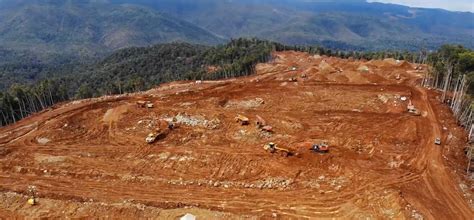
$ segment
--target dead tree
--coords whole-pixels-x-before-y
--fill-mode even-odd
[[[443,91],[442,100],[440,100],[444,103],[446,99],[446,97],[451,80],[454,66],[453,62],[449,61],[448,61],[446,65],[447,71],[447,73],[444,80],[443,85]]]

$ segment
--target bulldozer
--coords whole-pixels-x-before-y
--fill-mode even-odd
[[[242,125],[249,125],[249,121],[250,122],[249,118],[248,118],[244,116],[239,114],[240,115],[237,115],[236,119],[235,117],[236,122],[240,123]]]
[[[265,150],[273,154],[276,153],[278,153],[286,157],[296,155],[290,150],[285,148],[279,147],[275,144],[275,143],[271,142],[265,145],[264,146],[264,150]]]

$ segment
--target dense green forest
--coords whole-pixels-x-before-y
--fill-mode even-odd
[[[141,91],[149,89],[162,83],[178,80],[194,80],[221,79],[249,75],[255,73],[255,65],[260,62],[265,62],[271,60],[273,51],[295,50],[315,54],[368,60],[392,57],[398,59],[421,63],[427,63],[433,66],[431,81],[434,87],[442,88],[449,81],[448,91],[456,90],[455,82],[465,75],[467,86],[474,78],[474,51],[460,46],[447,45],[434,52],[382,51],[372,52],[344,51],[327,49],[319,46],[289,46],[269,41],[254,39],[235,39],[226,44],[213,47],[183,43],[160,44],[148,47],[135,47],[119,50],[106,58],[94,64],[73,65],[66,65],[55,68],[47,69],[46,74],[49,78],[32,85],[14,84],[7,91],[0,93],[0,126],[15,122],[31,114],[42,110],[62,101]],[[473,94],[474,88],[470,85],[468,93]],[[451,77],[446,77],[447,72],[452,72]],[[213,67],[213,72],[209,72],[209,67]]]
[[[269,60],[275,44],[270,42],[256,39],[235,39],[226,44],[213,47],[183,43],[175,43],[163,44],[147,47],[133,47],[120,50],[101,61],[93,64],[77,65],[64,65],[55,69],[48,67],[42,74],[49,76],[47,79],[31,85],[19,84],[14,84],[6,92],[0,92],[0,125],[12,123],[31,114],[42,110],[59,102],[74,99],[88,98],[111,94],[119,94],[146,90],[161,83],[179,80],[192,80],[217,79],[234,77],[253,74],[255,65],[260,62],[265,62]],[[207,68],[214,65],[216,70],[209,75]]]

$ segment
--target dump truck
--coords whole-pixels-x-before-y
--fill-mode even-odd
[[[242,125],[248,125],[250,121],[249,118],[248,118],[244,116],[239,114],[240,115],[237,115],[236,119],[235,117],[236,122],[240,123]]]
[[[279,147],[274,143],[272,142],[269,143],[264,145],[264,150],[265,150],[273,154],[276,153],[278,153],[286,157],[288,156],[292,156],[295,154],[290,150],[285,148]]]

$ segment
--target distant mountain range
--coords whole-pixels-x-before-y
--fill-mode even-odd
[[[245,37],[257,37],[289,44],[321,44],[326,46],[353,49],[371,50],[384,49],[417,49],[421,47],[434,48],[446,43],[456,43],[474,48],[474,13],[452,12],[446,10],[413,8],[392,4],[368,3],[363,0],[331,0],[319,1],[297,0],[138,0],[0,0],[0,48],[32,51],[42,56],[46,54],[73,54],[79,56],[93,56],[129,46],[141,46],[173,41],[185,41],[193,43],[212,44],[221,43],[230,38]]]
[[[368,3],[363,0],[329,0],[321,1],[299,0],[241,0],[237,1],[195,0],[135,0],[134,3],[148,6],[157,10],[191,22],[196,25],[204,28],[224,38],[234,38],[246,36],[263,38],[289,44],[321,44],[334,47],[346,47],[350,49],[375,50],[384,49],[419,49],[420,47],[435,48],[447,43],[455,43],[474,48],[474,14],[465,12],[454,12],[438,9],[432,9],[412,8],[400,5],[376,3]],[[111,0],[115,3],[123,3],[130,2],[130,0]]]

